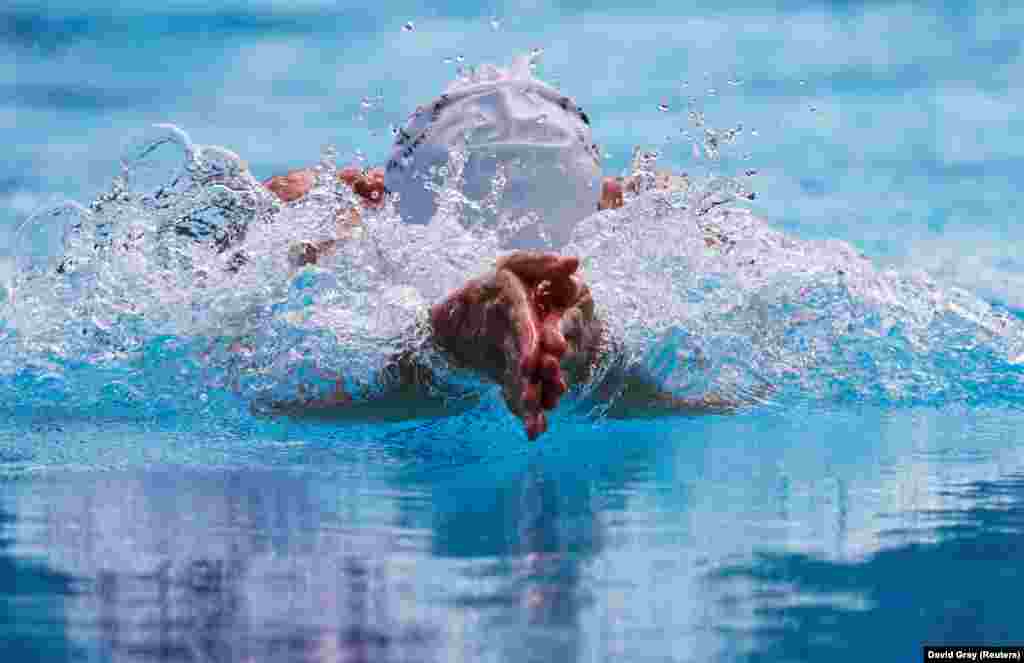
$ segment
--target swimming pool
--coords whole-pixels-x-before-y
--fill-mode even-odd
[[[857,659],[914,660],[925,643],[1021,643],[1019,547],[1024,529],[1020,343],[1020,233],[1015,224],[1020,155],[1014,111],[1023,13],[986,7],[937,13],[894,4],[719,8],[590,9],[511,5],[443,11],[409,4],[378,12],[316,3],[203,6],[177,3],[112,12],[97,5],[16,3],[5,9],[1,67],[12,73],[0,125],[11,153],[0,171],[0,236],[8,239],[7,275],[46,252],[47,233],[29,235],[34,254],[14,230],[56,195],[87,203],[105,190],[154,122],[174,122],[197,143],[228,146],[261,177],[317,161],[324,143],[336,145],[339,157],[378,164],[406,111],[435,95],[457,69],[537,48],[539,74],[568,90],[587,110],[612,170],[625,168],[636,143],[691,174],[734,177],[758,193],[748,207],[792,244],[772,244],[771,266],[810,274],[773,280],[746,270],[683,290],[711,315],[698,346],[723,375],[765,369],[783,389],[766,403],[734,415],[622,423],[563,414],[540,441],[530,444],[494,400],[458,420],[350,427],[249,415],[246,397],[267,386],[233,364],[216,330],[248,303],[215,295],[162,302],[140,298],[146,284],[124,282],[78,310],[80,292],[29,291],[46,315],[36,318],[17,308],[0,329],[0,607],[0,635],[19,660],[623,660],[636,661]],[[643,251],[620,257],[596,241],[588,269],[607,276],[630,264],[653,280],[602,292],[636,336],[681,280],[653,234]],[[292,314],[331,291],[360,293],[365,284],[314,270],[287,282],[279,303]],[[372,363],[372,349],[294,331],[298,326],[262,328],[334,362]],[[125,291],[154,319],[203,331],[177,335],[126,324]],[[718,136],[739,127],[738,138],[710,159],[708,128]],[[856,269],[827,279],[811,267],[841,264]],[[350,313],[363,310],[354,296],[328,302]],[[166,171],[133,169],[134,185]],[[736,284],[742,316],[724,304]]]

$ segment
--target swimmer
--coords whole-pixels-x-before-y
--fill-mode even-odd
[[[680,398],[662,388],[640,368],[618,365],[621,355],[599,317],[589,287],[576,275],[579,259],[551,253],[515,252],[500,258],[492,271],[471,280],[428,309],[428,342],[443,353],[454,366],[472,369],[500,385],[509,410],[522,420],[531,441],[547,430],[546,412],[555,409],[571,384],[582,384],[599,372],[604,376],[594,394],[599,398],[616,396],[607,414],[613,418],[632,418],[674,414],[728,413],[741,405],[740,401],[712,394],[697,398]],[[271,413],[368,421],[378,421],[459,414],[476,403],[476,395],[445,396],[429,367],[413,351],[396,356],[377,378],[370,400],[353,400],[339,381],[333,394],[326,397],[273,403],[261,409]]]
[[[400,193],[396,208],[404,223],[427,224],[437,211],[437,174],[458,149],[464,156],[462,194],[479,202],[492,195],[496,176],[506,182],[498,202],[480,206],[482,222],[503,233],[502,242],[510,252],[498,260],[491,271],[471,279],[430,308],[424,320],[428,342],[454,365],[474,370],[500,385],[509,410],[521,419],[531,440],[547,430],[547,412],[555,409],[571,384],[583,383],[600,371],[603,382],[594,393],[615,398],[608,416],[629,417],[678,412],[726,412],[738,407],[737,401],[715,396],[685,400],[663,390],[640,370],[613,366],[621,354],[600,318],[588,285],[577,275],[579,259],[552,252],[568,243],[577,223],[597,210],[622,207],[625,191],[643,186],[636,179],[601,177],[599,150],[591,138],[589,118],[571,99],[531,77],[521,61],[511,70],[485,69],[480,77],[450,90],[431,105],[419,107],[399,134],[385,169],[342,168],[337,176],[353,189],[366,209],[382,205],[387,194]],[[273,403],[266,409],[279,413],[374,420],[459,412],[455,401],[438,396],[433,373],[415,353],[407,352],[393,360],[379,377],[371,399],[356,401],[338,384],[332,396]],[[306,169],[271,178],[263,184],[286,203],[301,199],[314,186],[314,171]],[[293,258],[297,266],[314,263],[334,246],[334,241],[302,245]],[[351,210],[338,221],[341,226],[359,223],[359,210]],[[654,186],[679,185],[668,175],[660,174]],[[471,404],[476,396],[470,395],[460,403]],[[508,223],[523,218],[532,223]]]

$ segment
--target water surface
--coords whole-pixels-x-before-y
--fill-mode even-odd
[[[200,6],[184,1],[122,8],[16,1],[0,15],[0,128],[9,152],[0,169],[0,308],[0,636],[17,660],[166,661],[780,661],[917,659],[922,643],[1019,643],[1020,544],[1024,541],[1020,284],[1018,78],[1023,14],[1007,4],[926,9],[893,3],[600,8],[511,4],[441,10],[406,4],[375,10],[320,3]],[[766,402],[732,416],[625,423],[563,413],[539,444],[531,444],[491,396],[475,414],[454,421],[347,427],[250,416],[252,398],[311,377],[313,366],[370,372],[391,349],[412,305],[432,298],[489,259],[490,244],[438,251],[438,237],[418,243],[380,218],[374,243],[356,243],[328,269],[295,274],[279,268],[294,233],[320,233],[323,208],[245,210],[289,221],[256,234],[251,269],[237,277],[195,276],[222,257],[183,247],[172,265],[149,243],[160,219],[144,195],[187,161],[181,144],[168,143],[149,164],[131,162],[160,122],[174,122],[195,142],[235,150],[255,178],[318,161],[327,143],[341,162],[380,163],[395,125],[465,68],[535,49],[543,49],[537,73],[559,84],[588,110],[611,172],[624,170],[634,144],[659,150],[660,162],[691,173],[705,192],[736,180],[758,197],[706,218],[751,240],[714,256],[694,249],[695,201],[640,201],[630,244],[614,233],[623,215],[599,216],[577,248],[637,361],[657,361],[669,347],[681,371],[699,356],[711,373],[670,372],[666,380],[680,390],[770,381],[779,388]],[[45,270],[68,225],[91,217],[138,244],[134,252],[107,255],[62,280]],[[204,177],[234,161],[213,149],[175,200],[191,211],[217,200]],[[704,129],[739,132],[714,159]],[[38,211],[58,210],[37,233],[15,231]],[[244,333],[261,342],[243,359],[226,349]],[[103,203],[90,217],[54,198]],[[388,286],[384,307],[366,296]]]

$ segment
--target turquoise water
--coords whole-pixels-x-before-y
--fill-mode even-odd
[[[113,11],[99,4],[14,2],[0,12],[0,130],[9,151],[0,171],[0,276],[5,283],[0,353],[0,638],[16,660],[285,660],[734,661],[915,660],[923,643],[1020,643],[1020,545],[1024,540],[1024,449],[1020,436],[1024,343],[1017,195],[1024,149],[1016,135],[1023,12],[994,4],[937,12],[898,4],[766,5],[623,8],[500,4],[441,11],[408,3],[380,9],[312,2],[203,5],[176,2]],[[586,108],[612,173],[626,168],[634,144],[660,151],[660,162],[688,172],[708,196],[729,182],[756,192],[756,200],[702,217],[746,239],[723,258],[688,251],[693,206],[641,199],[620,214],[598,217],[577,247],[602,305],[642,361],[658,361],[668,337],[679,357],[704,357],[709,375],[671,374],[680,389],[769,380],[778,388],[769,400],[735,415],[621,423],[565,408],[539,443],[529,443],[491,392],[480,408],[454,420],[355,426],[253,417],[252,399],[315,377],[317,366],[367,372],[390,347],[410,300],[431,299],[488,256],[486,246],[435,258],[430,237],[407,237],[380,220],[373,256],[358,242],[330,268],[293,275],[275,272],[287,234],[318,233],[315,210],[286,210],[288,231],[254,235],[250,275],[192,286],[207,254],[187,253],[188,266],[168,268],[149,247],[145,187],[164,182],[184,150],[171,144],[152,162],[127,161],[128,199],[29,218],[64,198],[88,204],[110,190],[123,161],[174,122],[197,145],[220,145],[239,154],[258,178],[319,161],[325,143],[344,161],[381,162],[396,124],[466,67],[536,49],[538,75],[556,82]],[[54,257],[65,225],[81,219],[107,221],[117,238],[143,237],[132,259],[114,254],[62,281],[28,274]],[[711,159],[707,128],[718,137],[738,127],[737,137]],[[388,282],[388,305],[367,312],[376,279]],[[224,348],[241,332],[257,347],[242,359]],[[191,210],[210,193],[201,185],[178,192]],[[221,151],[201,151],[199,175],[223,163]],[[626,239],[615,230],[624,219],[636,230]]]

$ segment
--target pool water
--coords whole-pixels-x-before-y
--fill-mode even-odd
[[[213,6],[175,2],[113,10],[90,4],[17,1],[0,11],[1,130],[9,157],[0,165],[0,639],[11,661],[884,661],[916,660],[923,644],[1022,644],[1020,548],[1024,542],[1022,236],[1015,223],[1023,147],[1016,114],[1024,11],[993,5],[924,11],[904,4],[605,8],[503,4],[441,11],[407,2],[379,11],[315,2]],[[434,97],[459,69],[536,49],[537,75],[556,82],[588,110],[611,172],[626,169],[635,144],[659,151],[659,162],[689,172],[702,198],[641,198],[625,211],[596,216],[576,248],[608,314],[643,362],[669,348],[683,359],[700,356],[711,377],[691,375],[685,360],[665,379],[679,389],[776,386],[771,396],[733,415],[617,422],[572,409],[572,398],[548,434],[528,443],[492,391],[477,410],[453,420],[346,425],[253,416],[252,399],[312,378],[315,368],[372,371],[417,302],[434,297],[491,256],[485,243],[438,246],[438,239],[370,220],[371,241],[343,250],[332,267],[287,275],[279,269],[282,223],[250,237],[249,270],[191,282],[213,257],[191,248],[172,266],[146,241],[162,213],[147,206],[146,186],[164,183],[196,145],[220,145],[236,152],[258,178],[317,161],[330,143],[339,162],[380,163],[396,125],[412,107]],[[112,228],[117,239],[142,237],[134,252],[80,264],[67,279],[49,272],[69,224]],[[702,218],[746,241],[712,256],[694,244],[694,207],[727,191],[756,191],[753,203],[735,200]],[[193,210],[215,198],[201,178],[235,158],[220,149],[197,147],[190,183],[174,199]],[[275,209],[290,233],[316,234],[323,208]],[[224,349],[243,335],[256,347],[248,355]],[[157,160],[139,160],[140,146],[160,145]]]
[[[44,457],[5,479],[2,565],[5,638],[29,660],[639,660],[855,660],[864,647],[882,651],[884,660],[914,660],[922,642],[1012,642],[1020,635],[1015,606],[1021,590],[1018,550],[1024,519],[1018,413],[999,408],[946,407],[891,411],[868,407],[702,419],[659,426],[610,426],[530,446],[510,441],[503,450],[486,449],[480,442],[442,453],[408,441],[417,431],[396,432],[373,442],[339,445],[329,430],[289,427],[264,436],[155,430],[131,421],[96,422],[91,430],[54,423],[25,426],[20,435]]]

